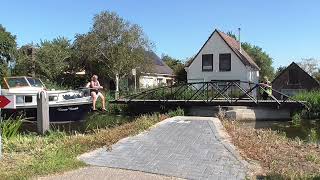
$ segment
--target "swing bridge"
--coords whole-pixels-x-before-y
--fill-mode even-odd
[[[271,88],[272,92],[267,99],[262,99],[260,94],[264,92],[268,93],[263,84],[236,80],[214,80],[206,82],[196,82],[192,83],[176,84],[168,86],[162,86],[128,95],[122,96],[118,99],[109,102],[113,104],[124,104],[138,106],[179,106],[183,107],[188,106],[238,106],[261,107],[267,107],[281,109],[281,108],[294,109],[303,109],[308,107],[305,101],[299,101],[281,92]]]

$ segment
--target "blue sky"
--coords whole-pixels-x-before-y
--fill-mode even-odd
[[[225,31],[231,31],[236,32],[238,27],[242,28],[241,39],[261,47],[274,59],[274,66],[287,65],[292,61],[298,61],[302,58],[308,58],[312,57],[320,59],[320,1],[316,0],[303,1],[295,0],[271,0],[267,1],[247,0],[236,1],[236,0],[219,1],[213,0],[144,0],[50,0],[1,0],[0,23],[16,36],[19,46],[32,42],[36,43],[43,39],[52,39],[58,36],[65,36],[72,40],[75,34],[88,32],[92,24],[92,19],[94,15],[104,10],[114,11],[124,18],[141,26],[149,38],[155,45],[155,50],[158,55],[167,54],[176,58],[182,59],[195,55],[215,28]]]

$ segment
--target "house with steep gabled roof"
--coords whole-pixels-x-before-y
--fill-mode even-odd
[[[216,29],[210,36],[204,44],[200,49],[194,58],[187,64],[185,69],[187,73],[187,82],[205,82],[213,80],[233,80],[248,81],[258,83],[259,79],[259,72],[260,68],[258,66],[254,61],[241,47],[240,42],[231,37],[224,33]]]

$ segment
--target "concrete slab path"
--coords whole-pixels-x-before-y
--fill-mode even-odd
[[[123,139],[114,145],[113,144],[111,152],[105,148],[101,148],[89,153],[80,156],[79,159],[90,165],[107,167],[125,169],[176,177],[190,179],[245,179],[248,171],[248,163],[241,158],[233,145],[229,142],[227,134],[224,131],[219,119],[208,117],[174,117],[161,122],[157,124],[148,131],[140,134],[136,136]]]

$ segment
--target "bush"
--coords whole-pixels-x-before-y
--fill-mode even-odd
[[[307,105],[309,106],[310,110],[308,111],[304,111],[302,112],[302,116],[306,118],[319,118],[320,116],[320,91],[318,90],[319,91],[302,92],[294,96],[295,99],[302,101],[307,101]]]
[[[172,110],[167,113],[169,117],[180,116],[184,116],[184,110],[179,107],[175,110],[173,112]]]
[[[293,115],[292,120],[293,126],[298,127],[301,125],[301,115],[298,113],[297,113]]]

